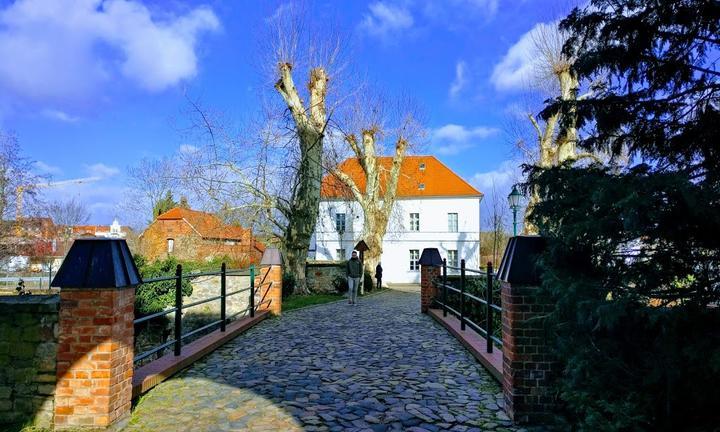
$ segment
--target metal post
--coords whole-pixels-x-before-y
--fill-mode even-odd
[[[255,269],[254,265],[250,265],[250,296],[249,300],[250,308],[250,316],[251,318],[255,316]]]
[[[486,342],[486,349],[487,353],[493,353],[493,343],[491,337],[493,333],[493,310],[491,306],[493,301],[493,271],[492,262],[487,262],[487,269],[486,306],[486,329],[487,333]]]
[[[226,329],[226,264],[224,261],[221,266],[221,282],[220,289],[221,293],[220,318],[221,320],[220,329],[223,333]]]
[[[515,207],[513,207],[513,236],[517,236],[517,208]]]
[[[460,307],[460,312],[461,330],[464,331],[466,326],[465,319],[465,287],[466,283],[465,276],[465,259],[461,259],[461,275],[460,286],[461,290]]]
[[[444,257],[443,262],[443,273],[442,277],[443,291],[443,317],[447,317],[447,261]]]
[[[178,357],[181,353],[181,347],[182,343],[181,339],[182,329],[182,267],[179,263],[176,268],[176,280],[175,303],[176,312],[175,310],[174,336],[175,340],[174,345],[174,355]]]

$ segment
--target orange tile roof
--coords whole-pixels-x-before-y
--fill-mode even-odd
[[[238,240],[242,240],[247,230],[239,226],[229,225],[225,224],[216,216],[212,214],[180,207],[176,207],[158,216],[156,220],[186,220],[202,237],[208,238]]]
[[[480,197],[484,195],[433,156],[406,156],[402,163],[396,197],[401,198],[436,197]],[[328,175],[323,178],[321,189],[321,198],[352,198],[352,194],[342,181],[333,175]],[[366,185],[366,178],[357,158],[348,158],[340,164],[339,169],[351,177],[362,193]],[[392,157],[378,157],[379,166],[383,169],[380,176],[380,192],[384,194],[386,177],[389,173],[392,162]],[[421,164],[425,164],[425,168],[421,170]]]

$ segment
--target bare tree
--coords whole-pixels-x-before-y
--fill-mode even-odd
[[[127,211],[135,215],[137,220],[146,223],[152,222],[156,216],[153,210],[159,202],[165,199],[167,194],[179,190],[178,181],[173,173],[173,167],[176,163],[173,159],[166,157],[155,159],[144,158],[134,165],[127,168],[127,189],[122,206]]]
[[[17,138],[14,134],[0,130],[0,260],[15,252],[21,241],[23,232],[21,228],[22,220],[26,212],[34,213],[40,201],[37,194],[37,184],[48,180],[33,173],[33,161],[22,155],[21,147]],[[15,221],[11,221],[14,217]]]
[[[277,239],[285,254],[287,270],[296,276],[296,293],[307,293],[305,265],[319,210],[320,188],[323,173],[324,143],[330,121],[339,102],[330,85],[331,78],[341,81],[337,59],[342,47],[338,34],[316,27],[316,22],[300,2],[283,3],[267,21],[267,32],[261,40],[263,57],[259,69],[269,79],[263,83],[264,92],[257,97],[263,112],[243,130],[237,131],[222,113],[204,107],[198,99],[188,98],[192,120],[189,129],[202,143],[198,151],[183,158],[182,181],[190,188],[214,203],[214,207],[226,218],[245,220],[246,224],[265,233],[266,237]],[[300,74],[307,74],[306,86],[297,87],[294,79]]]
[[[533,66],[532,87],[546,98],[557,97],[572,107],[576,102],[590,96],[600,84],[592,82],[586,94],[580,95],[580,84],[577,74],[573,68],[574,59],[566,57],[562,49],[567,37],[555,24],[538,26],[533,36]],[[579,161],[585,159],[601,162],[601,158],[593,153],[578,152],[576,147],[578,136],[576,108],[572,108],[565,113],[555,112],[543,118],[535,114],[530,110],[525,114],[531,125],[534,134],[530,145],[525,138],[517,139],[516,143],[525,161],[545,168],[571,161]],[[532,190],[526,210],[527,217],[540,199],[537,191]],[[525,232],[532,234],[537,233],[537,227],[527,222],[525,222]]]
[[[344,120],[347,125],[337,125],[345,145],[350,148],[349,157],[356,159],[361,169],[361,184],[343,170],[344,164],[333,164],[328,168],[333,177],[338,180],[341,187],[341,194],[358,202],[363,212],[364,218],[362,238],[370,249],[364,255],[365,270],[373,272],[382,254],[383,241],[395,202],[402,164],[409,149],[420,144],[425,135],[416,106],[408,100],[401,98],[388,114],[386,104],[380,93],[364,88],[349,106],[349,114]],[[338,159],[347,153],[335,146],[328,160]],[[343,131],[346,127],[359,132]],[[383,153],[390,155],[383,159]],[[396,126],[387,126],[393,122]]]
[[[66,201],[55,201],[48,204],[44,213],[51,218],[58,229],[63,242],[63,250],[68,251],[69,242],[73,235],[72,227],[74,226],[87,224],[91,215],[86,205],[82,202],[74,197]]]
[[[490,229],[481,243],[489,245],[485,248],[485,256],[497,266],[509,237],[509,235],[506,229],[508,212],[507,204],[501,195],[498,195],[494,180],[492,183],[492,192],[490,201],[486,200],[483,201],[487,210],[485,224]]]

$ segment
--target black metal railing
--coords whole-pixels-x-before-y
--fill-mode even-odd
[[[499,291],[496,281],[496,275],[493,270],[492,263],[488,263],[486,269],[466,269],[465,260],[461,260],[460,267],[449,266],[446,259],[443,259],[441,279],[434,281],[435,285],[440,291],[440,296],[435,298],[433,302],[442,308],[444,318],[449,313],[455,315],[460,321],[461,330],[465,331],[468,326],[486,339],[486,351],[492,354],[494,345],[502,347],[501,332],[501,316],[502,308],[500,304]],[[448,279],[448,269],[460,271],[457,286],[453,286]],[[468,281],[474,282],[472,289],[468,290]],[[467,273],[473,274],[473,278],[468,278]]]
[[[174,313],[173,338],[135,356],[134,363],[139,362],[172,346],[175,357],[181,355],[184,341],[193,336],[216,327],[222,332],[226,332],[226,324],[242,314],[254,317],[259,307],[272,301],[262,298],[256,305],[255,298],[257,290],[266,285],[272,285],[272,282],[262,282],[256,286],[255,280],[256,270],[255,266],[251,266],[247,269],[234,269],[228,270],[224,262],[219,271],[183,273],[182,265],[178,264],[174,276],[160,277],[144,279],[141,284],[146,284],[169,281],[175,281],[175,303],[173,307],[135,319],[133,323],[136,326]],[[192,279],[204,276],[220,276],[219,295],[187,304],[183,304],[182,284],[184,279]],[[183,333],[183,313],[187,309],[215,301],[220,301],[220,315],[219,319],[187,332]],[[227,317],[227,298],[246,292],[250,293],[248,307]],[[226,292],[227,285],[226,280],[230,276],[249,276],[249,286],[230,292]]]

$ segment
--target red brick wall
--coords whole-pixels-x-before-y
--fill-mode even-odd
[[[140,252],[150,261],[165,259],[169,256],[173,256],[181,260],[192,261],[202,261],[218,257],[226,256],[236,262],[232,264],[245,266],[253,263],[258,264],[263,254],[252,246],[252,238],[249,232],[244,237],[234,244],[226,244],[225,240],[203,239],[185,220],[157,220],[146,229],[140,240]],[[168,254],[167,241],[170,238],[174,239],[174,246],[172,254]]]
[[[85,426],[102,428],[124,419],[129,415],[132,391],[134,320],[134,288],[82,290],[63,288],[60,294],[59,335],[57,361],[57,385],[55,401],[55,427],[59,429]]]
[[[555,407],[555,401],[551,388],[551,381],[556,365],[547,343],[546,330],[541,316],[551,312],[554,306],[538,295],[539,287],[527,286],[516,286],[502,281],[501,294],[502,298],[503,384],[506,411],[512,420],[518,423],[541,423],[547,420]]]
[[[259,267],[255,282],[256,290],[256,304],[259,310],[267,310],[276,315],[280,315],[282,311],[282,267],[278,265]],[[259,304],[262,302],[269,302],[269,303]]]
[[[433,281],[440,276],[441,267],[423,265],[421,268],[421,312],[426,313],[437,293],[437,289],[434,284]]]

